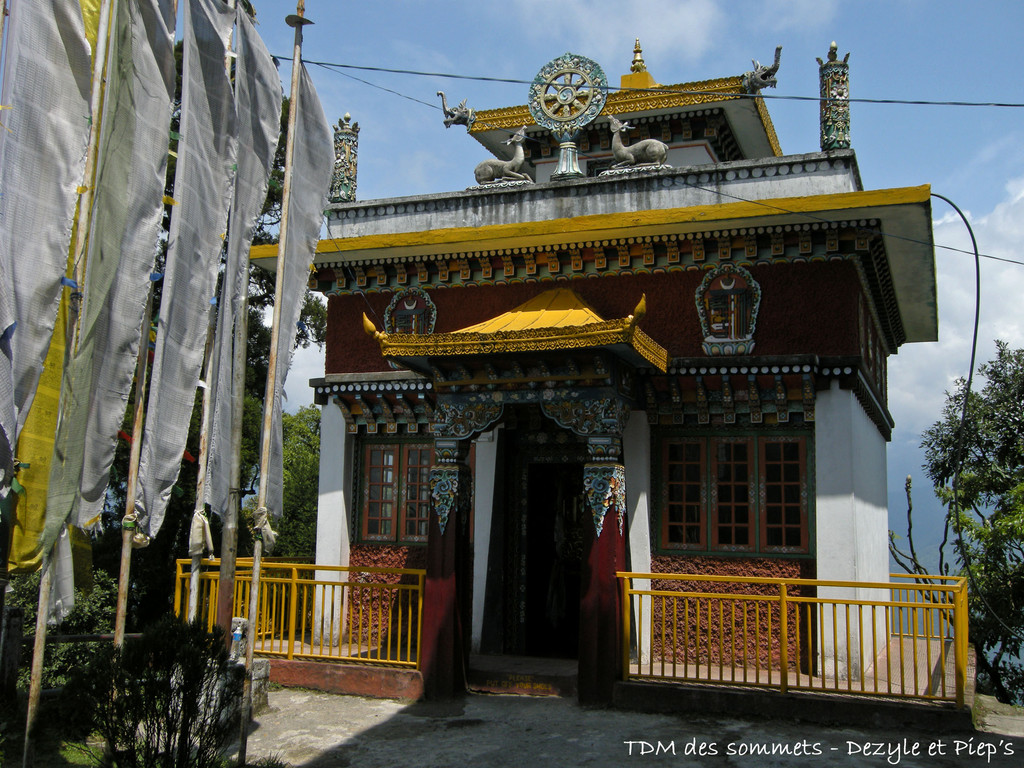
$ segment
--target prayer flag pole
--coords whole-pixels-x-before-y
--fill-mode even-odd
[[[230,488],[227,507],[223,512],[221,539],[221,550],[217,602],[217,622],[223,629],[230,644],[231,628],[234,611],[234,596],[237,550],[237,529],[241,498],[240,488],[241,474],[241,444],[244,412],[245,375],[248,321],[248,301],[246,292],[241,298],[241,304],[235,320],[231,390],[232,403],[230,445],[229,484]]]
[[[264,527],[269,528],[269,513],[266,506],[269,486],[269,470],[275,393],[278,374],[278,358],[277,349],[280,330],[283,294],[284,260],[288,229],[291,177],[293,161],[296,118],[299,107],[299,76],[301,65],[302,27],[313,22],[303,17],[305,0],[298,0],[296,14],[286,17],[286,23],[295,29],[283,187],[282,206],[277,257],[274,304],[261,439],[260,478],[255,516],[254,547],[248,623],[249,628],[245,656],[245,675],[242,706],[238,766],[245,766],[249,720],[251,715],[252,683],[252,664],[258,616],[260,576]]]
[[[97,160],[99,149],[102,88],[109,43],[109,28],[113,0],[103,0],[100,7],[90,97],[90,122],[84,178],[78,205],[73,260],[76,284],[81,287],[84,283],[85,247],[91,222],[93,190],[96,180]],[[57,545],[55,543],[48,555],[44,556],[40,583],[27,709],[22,766],[28,768],[31,762],[32,737],[41,693],[41,681],[53,578],[54,560]],[[69,337],[78,337],[78,310],[81,299],[73,296],[68,324]],[[75,346],[68,342],[64,370]],[[0,16],[0,26],[4,23],[8,10],[4,7]]]
[[[208,449],[209,429],[212,406],[210,395],[214,365],[213,342],[216,325],[216,314],[211,311],[210,324],[208,330],[205,351],[204,381],[198,462],[198,472],[194,510],[189,542],[189,553],[191,557],[188,614],[188,621],[195,621],[198,611],[201,559],[209,543],[209,527],[205,512],[205,504],[204,499],[208,465]]]
[[[237,525],[242,496],[239,490],[241,471],[241,445],[244,414],[245,375],[247,344],[248,280],[245,289],[241,295],[239,308],[235,318],[233,341],[231,376],[231,427],[229,447],[230,457],[228,470],[230,487],[227,507],[222,512],[221,546],[219,574],[215,611],[215,621],[224,631],[226,642],[230,649],[234,611],[234,593],[237,552]],[[229,0],[229,7],[237,8],[237,0]],[[222,300],[229,300],[226,291],[222,291]],[[239,237],[241,233],[230,233],[230,237]],[[228,59],[225,66],[231,67]]]
[[[137,362],[133,425],[126,493],[126,509],[122,521],[122,541],[117,598],[115,614],[114,644],[118,646],[122,645],[125,632],[127,597],[129,587],[132,546],[137,515],[130,505],[133,505],[137,485],[142,444],[145,407],[146,376],[148,367],[148,336],[151,320],[153,300],[153,282],[151,282],[140,332],[140,341]]]

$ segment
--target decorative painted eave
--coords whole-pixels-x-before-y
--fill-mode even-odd
[[[618,355],[638,364],[651,365],[664,373],[669,361],[667,351],[636,326],[646,311],[646,302],[642,297],[633,313],[625,318],[604,321],[572,289],[560,288],[542,293],[516,308],[491,320],[453,332],[420,335],[389,333],[378,330],[364,313],[363,317],[364,329],[378,341],[383,357],[402,361],[415,369],[429,366],[415,364],[417,359],[463,356],[486,356],[609,348]]]
[[[763,98],[745,91],[743,76],[730,77],[671,85],[659,85],[650,89],[621,89],[609,94],[602,114],[621,116],[660,113],[679,114],[691,109],[713,105],[722,107],[748,157],[769,155],[782,156],[782,151],[776,133]],[[470,134],[493,152],[501,156],[508,150],[501,144],[507,137],[507,130],[515,130],[524,125],[534,126],[527,104],[509,107],[478,111]]]
[[[573,198],[573,208],[582,214],[567,218],[556,215],[566,207],[556,197],[509,201],[498,222],[473,226],[443,226],[467,218],[416,203],[388,203],[418,209],[406,215],[381,216],[375,225],[367,217],[338,225],[354,235],[320,241],[315,260],[318,268],[373,272],[384,287],[410,279],[425,287],[453,287],[500,280],[503,260],[523,259],[548,262],[548,253],[646,242],[665,243],[669,248],[663,257],[659,249],[651,262],[640,269],[674,268],[670,261],[692,240],[719,247],[772,227],[798,231],[839,226],[856,231],[871,255],[867,270],[880,276],[868,278],[867,288],[875,297],[880,312],[891,316],[890,350],[906,342],[935,341],[938,333],[937,298],[931,219],[930,186],[759,199],[675,207],[649,207],[643,210],[614,210],[581,194]],[[608,259],[602,270],[627,274],[638,267]],[[650,206],[680,199],[654,190],[643,199]],[[251,251],[254,261],[275,255],[274,246],[260,246]],[[715,263],[709,259],[691,264],[677,255],[680,268],[707,268]],[[564,273],[568,279],[589,277],[599,273],[569,268]],[[709,192],[697,199],[722,199]],[[756,258],[742,257],[740,263],[753,263]],[[460,272],[451,267],[456,263],[465,266]]]

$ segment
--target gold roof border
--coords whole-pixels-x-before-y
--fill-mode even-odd
[[[667,351],[636,326],[637,316],[583,325],[487,333],[467,332],[453,332],[424,335],[410,334],[391,334],[378,331],[364,314],[364,329],[376,338],[385,357],[408,357],[472,355],[484,355],[583,349],[620,344],[627,344],[646,360],[663,372],[667,370],[669,360]]]
[[[625,89],[609,94],[602,114],[632,113],[671,108],[680,108],[729,101],[744,98],[753,98],[757,112],[765,129],[769,143],[775,156],[782,156],[782,150],[764,99],[759,95],[753,95],[745,92],[742,75],[695,82],[660,86],[650,90]],[[475,124],[469,129],[469,133],[484,133],[491,130],[512,129],[517,130],[524,125],[536,125],[527,105],[477,111]]]
[[[768,140],[773,152],[776,157],[782,157],[783,153],[774,125],[771,119],[764,99],[759,95],[755,97],[755,103],[758,113],[765,128]]]
[[[631,89],[617,91],[608,95],[602,114],[614,114],[618,112],[632,112],[673,107],[682,107],[740,98],[745,96],[742,76],[696,82],[662,86],[650,91],[639,91]],[[524,124],[535,125],[527,104],[517,106],[477,111],[477,118],[469,133],[481,133],[496,129],[518,128]]]

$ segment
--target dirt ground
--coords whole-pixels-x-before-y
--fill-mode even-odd
[[[1024,767],[1024,715],[989,699],[979,710],[983,712],[982,730],[968,733],[920,733],[819,726],[793,722],[642,714],[606,709],[587,709],[565,699],[473,694],[455,702],[411,704],[290,689],[271,690],[269,708],[255,718],[248,742],[249,760],[272,755],[297,768],[448,768],[466,766],[545,768],[570,766],[617,767],[625,765],[732,766],[767,768],[774,766],[904,766],[911,768],[995,766]]]

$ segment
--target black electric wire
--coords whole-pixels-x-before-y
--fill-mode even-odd
[[[1024,108],[1024,103],[1010,102],[977,102],[958,100],[888,99],[876,98],[831,98],[816,96],[808,96],[756,93],[729,93],[730,97],[817,102],[826,101],[894,105],[995,108]],[[522,85],[532,85],[533,81],[516,78],[505,78],[412,70],[408,69],[368,66],[305,60],[305,64],[318,66],[331,70],[347,69],[361,71],[484,82],[489,82]],[[713,91],[689,90],[662,86],[650,88],[621,88],[606,86],[608,92],[625,92],[684,95],[707,95]],[[277,60],[292,61],[290,57],[274,56]]]
[[[954,202],[941,194],[931,193],[933,197],[943,200],[953,208],[963,221],[970,235],[975,257],[975,308],[969,369],[965,383],[963,403],[958,427],[951,483],[954,526],[958,546],[971,588],[990,616],[995,619],[1013,639],[1024,640],[995,610],[978,587],[973,570],[970,553],[963,540],[959,503],[959,481],[964,455],[963,433],[966,427],[974,371],[976,362],[977,344],[980,322],[981,281],[980,260],[977,243],[973,230],[966,216]]]
[[[374,67],[360,67],[353,65],[330,64],[326,62],[306,61],[307,64],[313,64],[332,71],[346,68],[363,70],[426,76],[448,77],[458,79],[521,84],[527,82],[521,80],[432,73]],[[697,184],[687,184],[693,188],[700,189],[741,202],[760,205],[780,212],[801,216],[822,223],[831,224],[835,221],[809,213],[791,211],[769,202],[751,200],[724,192],[703,187]],[[341,71],[336,73],[366,85],[437,110],[442,110],[439,105],[422,100]],[[973,106],[1024,106],[989,103],[902,101],[886,100],[869,100],[878,103],[888,103]],[[951,246],[929,243],[905,236],[886,232],[887,237],[968,255],[973,252]],[[1017,260],[980,253],[981,258],[1024,266],[1024,261]],[[707,92],[690,92],[667,89],[642,89],[656,92],[669,93],[698,93],[705,94]],[[511,130],[496,125],[494,129],[513,135]],[[792,97],[794,98],[821,101],[816,97]],[[538,141],[533,137],[527,136],[528,141]],[[580,156],[586,158],[588,154],[580,152]]]

